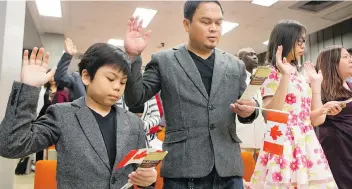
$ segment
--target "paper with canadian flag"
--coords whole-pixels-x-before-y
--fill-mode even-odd
[[[285,140],[285,136],[287,129],[288,115],[290,115],[286,112],[272,111],[268,111],[267,116],[267,125],[265,133],[263,149],[263,151],[274,154],[278,155],[282,155],[283,153],[283,147]]]
[[[131,150],[115,168],[115,170],[126,166],[130,164],[140,164],[139,167],[142,168],[150,168],[155,167],[164,159],[168,152],[166,151],[159,150],[152,148],[143,148],[145,149],[141,149]],[[130,183],[126,183],[121,189],[127,189],[133,186],[134,185]]]
[[[131,150],[115,168],[116,169],[118,169],[126,166],[130,164],[140,164],[140,167],[146,168],[150,167],[154,167],[157,165],[164,159],[168,152],[166,151],[159,150],[152,148],[145,148],[141,149]]]

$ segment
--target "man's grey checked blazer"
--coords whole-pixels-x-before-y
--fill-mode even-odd
[[[84,97],[77,99],[71,103],[57,104],[49,107],[45,116],[36,121],[36,111],[39,93],[40,89],[38,88],[15,82],[13,86],[7,107],[5,117],[2,121],[0,127],[0,155],[6,158],[20,158],[44,149],[55,143],[58,156],[57,175],[58,189],[120,189],[128,180],[128,175],[133,171],[133,167],[129,166],[115,171],[110,168],[109,160],[107,150],[99,127],[90,109],[86,106]],[[143,122],[135,115],[121,108],[115,107],[117,114],[116,154],[115,167],[129,151],[133,149],[142,148],[145,146],[145,135]]]
[[[228,53],[215,50],[215,60],[211,90],[210,95],[207,94],[199,72],[188,51],[185,45],[180,46],[154,54],[151,61],[146,67],[146,69],[142,76],[140,71],[142,62],[140,57],[136,58],[131,66],[131,74],[127,82],[125,93],[125,100],[128,106],[133,106],[140,105],[152,97],[161,90],[161,97],[163,101],[166,123],[166,135],[163,148],[169,152],[162,165],[161,175],[168,178],[197,178],[206,176],[213,170],[214,166],[221,177],[236,176],[243,176],[243,164],[240,152],[239,142],[241,142],[236,133],[236,128],[235,115],[230,109],[230,104],[235,102],[242,94],[246,88],[246,73],[244,63],[235,57]],[[258,115],[258,111],[255,111],[248,119],[240,118],[241,122],[248,123],[252,122]]]

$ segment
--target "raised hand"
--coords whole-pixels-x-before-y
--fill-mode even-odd
[[[146,48],[148,41],[149,40],[151,31],[150,30],[142,35],[142,25],[143,21],[138,21],[139,17],[134,18],[132,16],[128,21],[126,34],[125,35],[124,43],[124,47],[128,55],[131,57],[139,56],[144,50]]]
[[[318,74],[315,69],[313,63],[312,65],[309,61],[304,64],[304,70],[308,80],[308,83],[312,83],[316,82],[317,83],[321,83],[323,80],[323,78],[321,70],[319,70]]]
[[[50,56],[48,52],[45,55],[44,59],[43,61],[44,48],[40,48],[38,53],[38,49],[36,46],[32,51],[30,58],[28,58],[28,50],[25,50],[23,57],[23,63],[21,73],[21,82],[25,84],[38,87],[42,86],[46,83],[54,76],[56,68],[52,69],[51,70],[51,71],[47,73],[48,67],[49,58]]]
[[[73,42],[72,39],[68,38],[66,38],[65,41],[65,52],[73,56],[74,55],[78,52],[77,51],[76,47]]]
[[[294,67],[289,63],[287,61],[285,57],[282,60],[282,54],[283,48],[284,47],[280,46],[277,48],[276,57],[276,65],[279,70],[281,74],[286,75],[288,75],[294,72]]]

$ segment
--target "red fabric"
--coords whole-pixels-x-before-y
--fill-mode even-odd
[[[151,135],[156,134],[159,130],[159,126],[155,126],[151,128],[150,129],[148,134]]]
[[[58,90],[55,94],[54,101],[53,99],[53,104],[59,103],[70,102],[69,97],[69,90],[65,88],[64,90]]]
[[[160,115],[160,117],[163,117],[163,109],[161,100],[159,96],[159,94],[156,94],[155,96],[157,103]]]

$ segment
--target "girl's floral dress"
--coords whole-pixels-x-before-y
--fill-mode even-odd
[[[311,88],[304,78],[297,71],[291,75],[283,111],[289,112],[287,131],[285,134],[284,150],[282,156],[275,155],[261,150],[257,161],[255,169],[248,188],[255,189],[333,189],[337,188],[324,153],[311,124],[310,118],[312,95]],[[263,97],[269,96],[273,96],[279,84],[280,79],[280,75],[276,69],[273,70],[262,86],[261,91]]]

